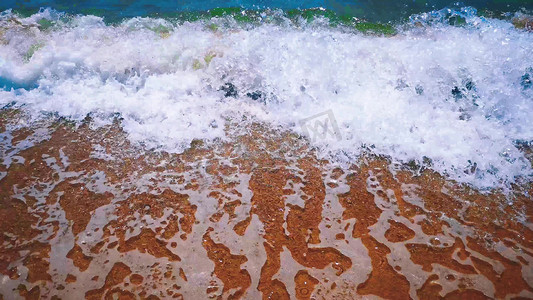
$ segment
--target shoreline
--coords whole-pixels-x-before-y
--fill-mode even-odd
[[[66,297],[96,299],[118,296],[122,299],[149,298],[203,299],[214,298],[246,299],[257,297],[276,299],[351,299],[374,295],[390,299],[427,298],[477,298],[533,297],[533,272],[529,266],[533,263],[533,222],[532,181],[510,192],[513,202],[500,192],[484,194],[464,185],[456,184],[427,169],[416,177],[406,166],[393,166],[383,158],[367,156],[349,168],[341,168],[317,157],[306,141],[293,134],[274,131],[257,123],[236,130],[230,141],[212,145],[194,144],[182,154],[140,152],[130,143],[118,124],[92,130],[87,123],[76,127],[60,122],[10,132],[11,124],[17,123],[18,116],[3,111],[0,126],[3,138],[0,150],[12,160],[9,166],[0,165],[0,200],[1,258],[0,271],[4,276],[0,291],[6,300],[16,293],[28,299],[36,298],[58,299]]]

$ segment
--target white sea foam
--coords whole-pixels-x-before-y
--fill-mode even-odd
[[[510,22],[470,16],[466,26],[456,27],[440,22],[428,22],[428,15],[417,16],[418,26],[408,26],[393,37],[368,36],[345,29],[325,26],[323,20],[299,27],[285,24],[266,24],[243,29],[238,25],[222,26],[214,31],[201,21],[176,25],[160,19],[134,18],[117,25],[106,25],[100,17],[77,16],[50,30],[42,31],[32,25],[42,17],[58,18],[56,13],[47,10],[21,21],[25,26],[9,21],[9,12],[2,17],[0,52],[0,81],[27,88],[0,91],[0,105],[15,101],[37,117],[43,112],[55,112],[79,121],[89,113],[100,122],[109,121],[114,113],[121,113],[125,130],[133,141],[172,152],[182,152],[193,139],[225,138],[223,126],[228,118],[238,122],[245,115],[302,133],[298,120],[332,109],[343,140],[317,140],[316,144],[326,153],[358,154],[365,147],[402,161],[431,159],[436,170],[457,180],[483,187],[497,186],[514,181],[516,176],[531,176],[531,166],[515,146],[515,141],[533,141],[533,89],[523,84],[523,77],[533,65],[533,33],[515,29]],[[230,82],[238,93],[237,97],[224,97],[225,91],[219,88]],[[254,101],[245,94],[260,91],[263,98]],[[154,30],[160,25],[171,29],[169,33]]]

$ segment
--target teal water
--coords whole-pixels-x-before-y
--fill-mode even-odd
[[[200,0],[196,1],[174,0],[73,0],[1,0],[0,5],[0,10],[13,9],[26,14],[33,14],[42,7],[49,7],[59,11],[75,14],[92,14],[106,17],[111,20],[139,16],[166,16],[181,12],[205,11],[215,8],[222,8],[237,7],[245,9],[254,9],[277,8],[285,10],[296,9],[303,9],[320,7],[330,10],[339,15],[349,15],[375,22],[386,22],[399,20],[414,14],[435,10],[439,10],[446,7],[451,8],[470,6],[482,11],[493,12],[497,14],[508,12],[515,12],[522,9],[529,11],[533,8],[533,0],[484,0],[455,1],[445,0],[432,0],[428,1],[414,0],[389,0],[385,1],[363,0],[358,1],[336,0],[260,0],[256,1],[244,0]]]

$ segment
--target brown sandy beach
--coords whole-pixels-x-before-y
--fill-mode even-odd
[[[0,227],[0,247],[1,299],[356,299],[360,298],[411,299],[532,299],[533,292],[533,182],[517,185],[507,194],[497,190],[487,193],[453,182],[430,170],[392,163],[389,159],[368,154],[349,167],[341,167],[329,161],[319,160],[304,138],[252,123],[246,128],[226,127],[232,140],[213,144],[194,142],[189,150],[179,155],[153,151],[143,151],[129,142],[118,121],[115,125],[91,129],[90,120],[78,126],[60,119],[25,126],[23,113],[15,109],[0,111]]]

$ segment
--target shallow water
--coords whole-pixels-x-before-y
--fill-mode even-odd
[[[348,168],[318,158],[306,141],[291,133],[269,129],[267,124],[228,126],[229,141],[212,147],[198,142],[181,154],[147,152],[131,144],[118,123],[92,130],[90,119],[76,129],[71,122],[49,120],[34,127],[26,127],[20,111],[9,110],[1,115],[0,153],[6,158],[0,167],[1,271],[4,275],[0,287],[4,299],[113,299],[215,299],[353,299],[375,297],[387,299],[472,299],[533,297],[532,279],[533,245],[531,184],[514,188],[511,200],[498,190],[486,195],[427,170],[417,175],[409,168],[369,154]]]

